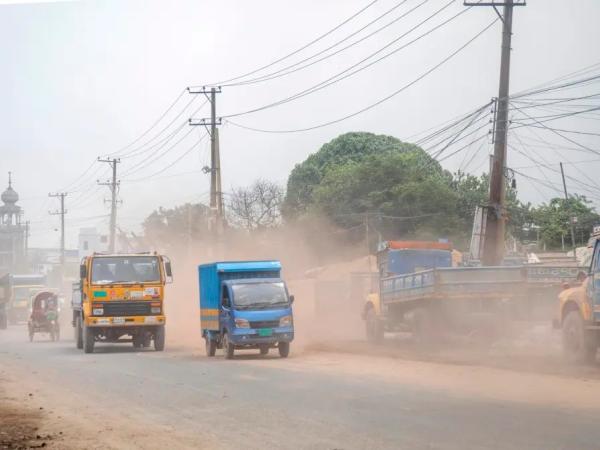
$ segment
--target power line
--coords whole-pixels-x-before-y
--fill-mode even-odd
[[[463,10],[402,46],[361,67],[359,66],[395,43],[433,18],[455,2],[451,0],[432,14],[409,30],[361,60],[353,64],[342,71],[310,87],[278,101],[245,111],[221,116],[223,118],[239,117],[239,116],[257,112],[285,104],[319,91],[350,77],[374,65],[427,36],[448,23],[454,20],[468,10]],[[355,71],[351,70],[358,67]]]
[[[496,19],[485,27],[473,37],[455,51],[411,82],[403,86],[389,95],[353,113],[347,115],[340,118],[309,127],[289,130],[270,130],[251,127],[226,119],[226,122],[231,124],[237,127],[253,131],[268,133],[289,133],[309,131],[338,123],[356,116],[376,107],[407,89],[423,79],[457,55],[483,34],[496,23],[498,19]]]
[[[396,23],[429,1],[430,0],[424,0],[420,3],[406,12],[379,28],[359,39],[346,46],[307,64],[303,65],[302,64],[315,58],[336,47],[350,38],[358,34],[396,9],[406,3],[407,0],[403,0],[361,28],[326,48],[300,61],[266,75],[252,79],[243,81],[236,83],[227,84],[224,86],[236,86],[253,84],[278,78],[292,74],[321,62],[339,54],[350,48],[355,46]]]
[[[187,90],[183,89],[173,102],[170,105],[158,118],[155,122],[138,137],[127,145],[114,152],[110,153],[109,156],[115,155],[122,152],[138,142],[150,132],[173,108],[179,101]]]
[[[219,82],[206,84],[206,86],[212,86],[223,85],[230,82],[238,80],[257,73],[295,55],[316,43],[328,36],[357,17],[377,2],[379,0],[373,0],[365,6],[333,28],[292,52],[284,56],[279,58],[272,62],[263,66],[241,75],[225,80]]]

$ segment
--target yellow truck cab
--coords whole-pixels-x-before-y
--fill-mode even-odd
[[[554,325],[562,330],[562,336],[563,350],[566,357],[573,362],[591,362],[595,360],[600,341],[600,241],[596,240],[590,267],[588,274],[579,286],[570,288],[567,284],[564,289],[559,295],[558,307]]]
[[[73,309],[73,323],[77,348],[83,348],[85,353],[92,353],[96,342],[132,342],[135,348],[149,347],[152,340],[156,351],[163,351],[165,343],[165,328],[166,318],[164,310],[165,284],[172,281],[171,263],[167,257],[155,253],[125,254],[105,254],[95,253],[82,259],[80,267],[80,282],[74,286],[72,305]]]

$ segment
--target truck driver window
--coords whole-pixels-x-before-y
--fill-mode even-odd
[[[230,303],[228,290],[226,286],[223,286],[222,295],[222,306],[226,307],[230,307]]]

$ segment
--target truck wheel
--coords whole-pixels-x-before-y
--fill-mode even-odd
[[[75,336],[76,348],[78,349],[82,349],[83,347],[83,334],[81,321],[81,317],[79,316],[78,316],[75,321]]]
[[[212,339],[207,335],[205,338],[206,355],[209,357],[214,357],[216,352],[217,346],[217,345],[216,341]]]
[[[281,358],[287,358],[289,354],[290,348],[290,343],[288,342],[279,342],[278,344],[278,348],[279,354]]]
[[[32,325],[30,324],[28,324],[28,333],[30,342],[32,342],[34,337],[34,330]]]
[[[260,347],[260,355],[267,355],[269,352],[269,346],[264,345]]]
[[[596,340],[586,332],[583,319],[578,311],[570,311],[567,315],[563,322],[562,333],[563,351],[566,358],[570,361],[576,363],[587,363],[594,362],[596,356],[598,344]]]
[[[378,318],[376,312],[372,307],[368,309],[365,320],[367,341],[374,343],[382,343],[384,336],[384,331],[383,326],[381,322]]]
[[[155,351],[163,351],[165,346],[165,329],[164,325],[157,327],[154,334],[154,345]]]
[[[143,345],[143,341],[142,336],[141,336],[138,334],[134,334],[132,338],[132,343],[134,348],[141,348]]]
[[[95,341],[95,337],[93,329],[84,325],[83,328],[83,347],[84,353],[93,353],[94,351]]]
[[[235,349],[233,344],[229,342],[228,333],[224,333],[223,336],[223,344],[224,354],[226,359],[232,359],[234,356]]]

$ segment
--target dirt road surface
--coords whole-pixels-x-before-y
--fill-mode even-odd
[[[30,344],[23,326],[0,332],[0,448],[112,449],[163,448],[230,449],[579,449],[600,449],[600,382],[597,367],[581,373],[555,374],[510,370],[467,363],[453,364],[393,357],[384,353],[371,355],[297,349],[286,361],[274,355],[264,358],[249,352],[232,361],[204,356],[201,341],[195,346],[170,343],[165,352],[137,351],[129,345],[98,345],[96,354],[87,355],[76,349],[70,339],[54,344],[41,337]]]

